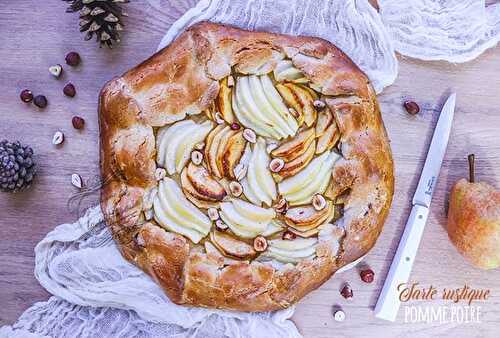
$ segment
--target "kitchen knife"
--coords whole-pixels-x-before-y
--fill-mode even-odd
[[[418,185],[412,201],[412,208],[399,244],[383,287],[378,299],[374,312],[376,317],[387,320],[395,321],[400,305],[398,286],[408,282],[418,248],[429,213],[430,204],[447,146],[454,116],[456,94],[452,93],[448,98],[443,107],[435,129]]]

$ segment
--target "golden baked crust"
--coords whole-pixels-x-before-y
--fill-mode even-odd
[[[122,76],[107,83],[101,91],[99,109],[101,144],[101,172],[105,183],[102,189],[101,206],[107,222],[125,258],[140,267],[152,277],[175,303],[247,311],[266,311],[284,308],[294,303],[327,280],[336,270],[364,255],[371,249],[379,235],[389,210],[393,194],[393,163],[389,144],[374,91],[366,76],[343,52],[325,40],[309,37],[296,37],[260,32],[250,32],[227,26],[204,22],[192,26],[170,45]],[[154,176],[156,151],[154,129],[203,111],[213,102],[219,92],[219,81],[230,74],[232,67],[241,73],[267,73],[276,66],[276,57],[283,53],[321,91],[329,108],[333,112],[341,134],[341,149],[343,158],[335,163],[330,193],[337,194],[348,191],[343,219],[346,232],[336,256],[325,242],[317,251],[317,257],[280,270],[258,261],[242,262],[226,266],[222,257],[205,252],[185,237],[165,230],[154,223],[145,221],[142,215],[145,192],[157,184]]]

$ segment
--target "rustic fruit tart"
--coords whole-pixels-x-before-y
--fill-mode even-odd
[[[170,45],[130,71],[106,84],[100,95],[101,165],[103,181],[101,204],[106,220],[124,257],[148,273],[175,303],[247,311],[268,311],[287,307],[324,282],[337,270],[366,254],[378,237],[390,207],[393,193],[393,163],[389,145],[374,91],[368,79],[350,59],[332,44],[322,39],[246,31],[227,26],[203,22],[191,27]]]

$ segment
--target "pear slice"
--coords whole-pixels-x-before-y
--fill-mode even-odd
[[[272,202],[277,196],[276,186],[269,168],[270,158],[265,148],[266,148],[264,139],[259,137],[256,144],[254,146],[248,168],[247,177],[248,185],[260,202],[264,203],[269,206],[271,206]]]
[[[304,74],[300,70],[293,66],[293,63],[289,60],[281,60],[277,65],[273,72],[275,80],[279,82],[288,81],[295,81],[299,79],[304,79]]]
[[[234,172],[234,169],[241,159],[244,153],[246,145],[246,141],[243,136],[243,131],[239,131],[232,135],[228,140],[222,152],[219,152],[218,157],[219,171],[223,177],[228,177],[234,180],[236,179]]]
[[[274,157],[278,157],[282,159],[286,162],[293,160],[303,154],[314,140],[315,136],[315,132],[314,128],[308,128],[298,133],[296,137],[290,140],[283,143],[277,148],[272,151],[271,154]]]
[[[210,239],[213,244],[226,256],[233,258],[246,259],[250,259],[256,257],[257,253],[252,246],[245,242],[237,239],[229,234],[215,230],[210,233]]]
[[[299,231],[307,231],[316,228],[321,225],[330,221],[334,216],[334,208],[333,204],[330,200],[327,205],[324,209],[318,211],[312,205],[291,208],[287,211],[284,217],[285,222],[288,226],[293,228]]]
[[[176,156],[175,160],[176,166],[176,172],[180,173],[189,160],[191,156],[191,152],[193,151],[196,144],[203,141],[212,128],[214,124],[210,121],[206,121],[201,124],[197,124],[190,129],[189,137],[185,138],[176,151]]]
[[[175,138],[181,133],[195,124],[192,120],[182,120],[184,121],[177,122],[171,125],[164,126],[158,131],[157,138],[157,161],[160,166],[166,167],[167,161],[167,151],[169,150],[171,141]],[[172,170],[175,170],[175,161],[170,164],[173,167]]]
[[[154,218],[157,223],[169,231],[177,233],[187,237],[195,243],[197,243],[205,236],[197,231],[190,228],[184,227],[175,221],[170,218],[164,210],[158,199],[154,200]]]
[[[264,223],[268,222],[276,216],[274,209],[270,208],[268,209],[256,206],[254,204],[246,202],[240,199],[232,199],[232,203],[236,211],[241,214],[250,219],[254,220],[258,222],[264,222]]]
[[[293,228],[288,228],[288,232],[289,231],[303,238],[309,238],[314,236],[318,234],[321,230],[322,226],[318,226],[318,227],[305,231],[299,231]]]
[[[221,210],[220,215],[221,218],[237,236],[245,238],[252,238],[264,232],[274,216],[274,210],[269,211],[268,209],[260,208],[261,212],[260,217],[255,217],[255,212],[250,212],[240,213],[240,209],[236,208],[232,202],[223,202],[220,206]],[[255,209],[260,207],[254,206]],[[267,214],[267,217],[262,216]]]
[[[285,263],[297,263],[303,260],[315,258],[316,252],[316,248],[318,241],[316,238],[297,238],[293,240],[288,240],[276,239],[268,241],[268,247],[267,251],[263,253],[263,256],[275,259]]]
[[[336,145],[340,138],[340,133],[335,122],[333,122],[326,130],[324,134],[319,137],[316,149],[316,154],[320,154],[326,151],[331,149]]]
[[[278,189],[280,193],[284,196],[289,195],[296,193],[301,189],[305,187],[310,184],[319,173],[321,169],[323,163],[328,157],[329,153],[324,153],[314,159],[298,174],[285,180],[278,185]]]
[[[220,89],[217,97],[215,101],[215,105],[224,120],[229,124],[235,122],[235,119],[232,107],[231,100],[232,94],[232,90],[227,84],[228,80],[226,76],[221,82],[220,85]]]
[[[203,200],[214,201],[222,201],[227,194],[223,186],[208,173],[207,169],[201,166],[196,166],[191,162],[185,170],[186,176],[198,194],[204,197]]]
[[[273,219],[268,225],[266,229],[262,234],[262,236],[268,237],[277,233],[284,230],[284,228],[283,224],[279,221],[275,219]]]
[[[316,143],[313,138],[313,141],[305,151],[302,155],[289,162],[285,163],[284,167],[279,171],[278,176],[282,179],[293,176],[302,170],[306,166],[310,163],[314,156],[316,147]]]

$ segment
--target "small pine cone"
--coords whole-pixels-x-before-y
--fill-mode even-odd
[[[24,146],[17,142],[11,143],[6,140],[0,141],[0,191],[5,192],[17,192],[26,189],[30,187],[36,172],[36,166],[33,160],[33,150],[28,146]]]

